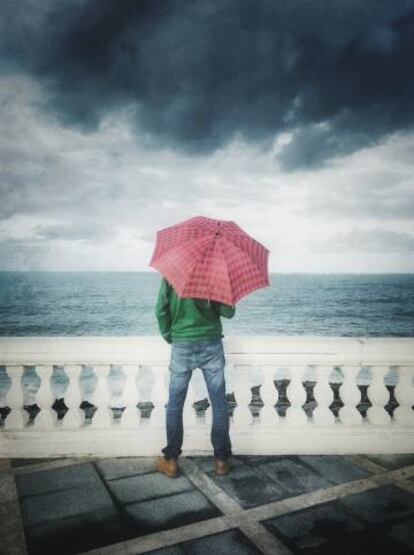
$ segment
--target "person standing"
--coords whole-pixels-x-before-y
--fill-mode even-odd
[[[162,450],[163,455],[157,458],[156,468],[168,477],[175,477],[179,475],[178,457],[182,453],[183,435],[183,408],[192,371],[197,368],[201,369],[205,380],[212,409],[212,417],[211,440],[213,448],[216,474],[223,475],[230,471],[232,450],[229,432],[229,419],[224,376],[225,361],[221,317],[232,318],[235,313],[235,307],[207,299],[180,297],[169,282],[163,276],[162,278],[155,310],[161,336],[171,345],[169,393],[166,415],[166,426],[167,444]]]

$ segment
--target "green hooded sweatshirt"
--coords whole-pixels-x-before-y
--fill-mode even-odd
[[[194,298],[183,298],[179,297],[170,283],[163,277],[161,283],[155,311],[160,332],[163,338],[169,343],[180,341],[211,339],[220,337],[224,337],[222,331],[221,316],[228,318],[232,318],[235,313],[235,307],[211,300]]]

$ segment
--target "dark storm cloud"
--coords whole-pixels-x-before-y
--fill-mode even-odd
[[[298,0],[294,2],[270,0],[163,0],[64,0],[49,2],[2,0],[1,50],[3,71],[22,70],[36,76],[48,89],[47,105],[66,124],[94,130],[103,115],[116,108],[129,107],[138,131],[156,144],[165,144],[188,152],[209,153],[239,134],[252,141],[267,141],[280,131],[294,129],[293,141],[280,150],[279,161],[285,170],[318,166],[325,160],[373,144],[392,132],[412,129],[414,117],[414,81],[411,69],[414,28],[414,6],[411,0],[364,0]]]
[[[285,145],[278,157],[281,167],[286,171],[291,171],[302,168],[310,168],[318,166],[322,161],[352,153],[382,137],[382,133],[374,133],[375,123],[363,130],[359,130],[357,124],[351,129],[347,129],[346,118],[350,116],[349,112],[347,115],[333,116],[329,125],[310,124],[293,132],[293,140]]]

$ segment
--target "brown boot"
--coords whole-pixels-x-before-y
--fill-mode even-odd
[[[214,459],[215,465],[215,471],[216,475],[221,476],[228,474],[232,467],[232,465],[229,459],[225,461],[216,458]]]
[[[167,459],[161,455],[157,460],[156,465],[157,470],[162,473],[168,477],[173,478],[179,476],[179,469],[177,459]]]

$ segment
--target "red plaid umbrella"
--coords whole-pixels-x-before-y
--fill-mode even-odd
[[[158,231],[156,235],[156,242],[152,258],[149,265],[158,270],[171,284],[180,297],[207,298],[233,306],[242,298],[255,290],[270,285],[268,270],[268,260],[269,250],[239,227],[235,222],[214,219],[201,216],[197,216]]]

